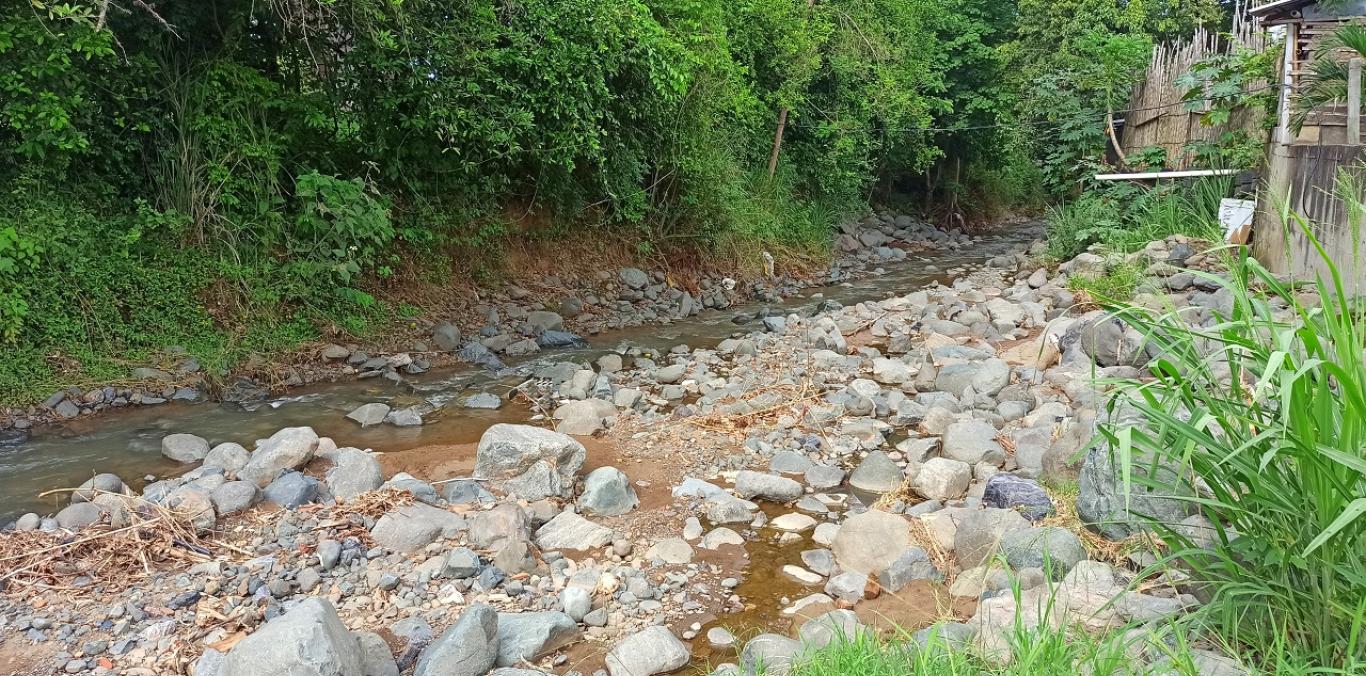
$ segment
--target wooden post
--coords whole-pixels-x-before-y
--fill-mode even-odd
[[[770,180],[774,178],[785,129],[786,120],[788,115],[788,110],[785,106],[780,111],[771,153],[768,165],[768,176]]]
[[[1361,130],[1362,78],[1363,58],[1355,57],[1349,60],[1347,114],[1347,141],[1349,145],[1361,145]]]
[[[788,110],[785,106],[780,111],[773,144],[768,166],[768,177],[771,181],[774,177],[785,130],[786,121],[788,116]],[[816,0],[807,0],[808,16]]]

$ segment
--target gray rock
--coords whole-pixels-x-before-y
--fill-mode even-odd
[[[224,516],[242,512],[254,505],[258,501],[259,491],[255,484],[245,481],[228,481],[212,491],[211,498],[216,513]]]
[[[796,660],[802,649],[801,642],[778,634],[760,634],[746,643],[740,654],[739,664],[741,673],[750,676],[761,674],[765,676],[788,676],[796,665]]]
[[[804,476],[807,485],[816,490],[824,490],[838,487],[843,483],[845,475],[844,470],[833,466],[816,464],[807,469]]]
[[[530,661],[575,641],[580,636],[577,624],[565,613],[553,611],[519,613],[498,613],[498,631],[497,666],[512,666],[525,660]]]
[[[459,480],[444,484],[442,495],[450,504],[465,504],[492,505],[495,501],[494,496],[482,487],[478,481],[470,480]]]
[[[162,439],[161,446],[163,455],[173,460],[184,463],[195,463],[204,459],[208,454],[210,450],[208,442],[201,437],[191,434],[180,433],[169,435]]]
[[[691,658],[687,647],[664,626],[653,625],[622,639],[607,655],[605,664],[610,676],[650,676],[674,671],[685,667]]]
[[[1087,451],[1078,479],[1077,515],[1085,525],[1109,539],[1119,540],[1150,528],[1153,522],[1165,524],[1169,527],[1179,524],[1191,513],[1188,503],[1174,496],[1189,495],[1190,490],[1170,465],[1159,464],[1152,470],[1150,460],[1135,458],[1132,464],[1132,475],[1127,494],[1117,467],[1108,449],[1098,445]],[[1170,488],[1166,490],[1153,490],[1150,483]]]
[[[462,521],[459,516],[445,510],[421,503],[414,503],[392,510],[380,517],[371,530],[371,536],[377,544],[388,549],[402,553],[410,553],[421,549],[460,525]]]
[[[20,531],[30,531],[38,529],[42,519],[37,513],[30,512],[25,514],[18,519],[15,524],[15,530]]]
[[[709,629],[706,634],[706,638],[708,643],[711,647],[724,650],[732,648],[735,644],[736,638],[733,633],[721,626],[716,626]]]
[[[384,422],[391,409],[387,404],[374,402],[362,405],[349,412],[346,417],[360,424],[363,428],[378,425]]]
[[[1123,323],[1121,319],[1114,316],[1106,316],[1085,322],[1080,328],[1079,344],[1083,352],[1092,358],[1096,364],[1103,367],[1122,366],[1141,366],[1143,362],[1143,342],[1140,334]]]
[[[524,541],[528,538],[530,520],[526,512],[515,502],[503,502],[490,510],[476,513],[470,519],[469,533],[467,537],[468,543],[478,549],[492,550],[501,549],[508,543]]]
[[[683,377],[687,369],[687,364],[683,363],[679,363],[659,368],[654,372],[653,377],[657,382],[665,384],[673,384],[679,382]]]
[[[1054,512],[1054,505],[1044,490],[1036,481],[1002,473],[993,476],[987,481],[982,498],[983,505],[996,508],[1015,509],[1031,521],[1036,522],[1043,520]]]
[[[319,561],[319,567],[324,571],[331,570],[339,562],[342,551],[342,544],[336,540],[324,539],[318,542],[316,553]]]
[[[608,422],[615,420],[617,411],[615,406],[610,402],[595,398],[569,402],[556,408],[553,415],[555,419],[560,421],[555,428],[558,433],[579,436],[589,436],[605,428]]]
[[[757,497],[777,502],[789,502],[800,498],[803,493],[802,485],[791,479],[772,474],[768,474],[745,470],[738,473],[735,484],[735,491],[741,498],[748,499]]]
[[[472,577],[478,574],[483,566],[479,555],[471,549],[464,547],[458,547],[448,552],[444,560],[442,571],[445,576],[458,579]]]
[[[459,328],[448,322],[443,322],[432,328],[432,342],[439,350],[449,352],[459,349],[461,342],[461,333]]]
[[[774,454],[770,462],[770,470],[782,474],[803,474],[809,471],[814,465],[806,456],[790,451],[781,451]]]
[[[57,513],[55,518],[59,527],[68,530],[77,530],[100,523],[104,515],[104,511],[99,505],[89,502],[74,503],[66,507]]]
[[[264,499],[285,508],[293,509],[316,500],[319,488],[319,483],[315,478],[307,476],[299,472],[287,472],[269,484],[262,492]]]
[[[239,444],[229,442],[217,445],[210,450],[203,460],[203,467],[218,467],[231,474],[238,471],[247,465],[250,460],[250,453]]]
[[[969,646],[976,633],[973,628],[966,624],[959,622],[940,622],[912,633],[911,640],[921,648],[932,647],[953,650],[960,650]]]
[[[361,653],[362,671],[362,676],[399,676],[399,669],[385,640],[376,633],[368,631],[359,631],[354,634]]]
[[[383,474],[378,460],[368,452],[353,448],[343,448],[337,450],[333,456],[334,465],[326,472],[326,481],[334,497],[342,501],[349,500],[364,493],[378,489],[384,482]]]
[[[854,611],[846,609],[837,609],[817,616],[803,623],[798,630],[798,638],[808,651],[827,647],[833,643],[850,642],[857,638],[863,627]]]
[[[71,497],[72,503],[93,501],[98,495],[105,494],[124,495],[127,491],[127,487],[118,476],[110,473],[102,473],[95,476],[81,484]]]
[[[420,480],[406,473],[401,472],[395,475],[383,484],[381,488],[392,488],[409,492],[419,501],[431,505],[437,504],[437,491],[431,484]]]
[[[480,392],[460,399],[460,405],[465,408],[487,410],[498,410],[503,404],[503,400],[498,395],[486,392]]]
[[[904,482],[905,476],[901,469],[884,453],[880,451],[873,451],[868,454],[849,476],[849,484],[855,488],[874,493],[886,493],[900,488]]]
[[[714,524],[749,523],[753,518],[752,504],[746,502],[728,495],[719,495],[707,500],[705,511],[706,517]]]
[[[997,431],[995,427],[986,421],[975,419],[957,421],[949,425],[942,436],[942,456],[972,465],[984,461],[999,464],[1004,458],[1004,450],[996,440]]]
[[[563,549],[581,551],[585,551],[602,547],[612,540],[612,530],[594,523],[573,512],[566,511],[560,513],[536,531],[535,539],[538,546],[547,550]]]
[[[863,599],[867,586],[869,577],[867,574],[853,571],[846,571],[830,578],[824,588],[824,592],[832,598],[850,605],[855,604]]]
[[[907,549],[889,566],[878,574],[878,580],[884,591],[893,592],[899,591],[911,582],[919,579],[938,580],[943,578],[923,548],[916,546]]]
[[[414,676],[482,676],[494,666],[498,656],[500,615],[492,607],[482,604],[470,605],[462,614],[460,618],[436,639],[422,652],[414,672]]]
[[[840,526],[831,547],[838,563],[845,570],[868,574],[874,574],[892,565],[904,550],[910,546],[910,525],[904,517],[875,509],[851,516]]]
[[[803,563],[809,570],[823,576],[829,576],[834,574],[838,569],[833,553],[827,549],[804,550],[800,555]]]
[[[576,586],[568,586],[560,592],[559,598],[561,609],[575,621],[579,623],[592,609],[592,599],[590,591],[582,587]]]
[[[584,482],[584,489],[577,504],[582,512],[607,516],[615,516],[627,513],[639,505],[639,500],[626,474],[613,467],[601,467],[588,474]]]
[[[977,511],[969,512],[967,516],[960,521],[954,536],[954,551],[960,566],[967,568],[979,566],[996,554],[1004,537],[1009,532],[1029,529],[1029,523],[1018,513],[1013,510],[988,508]]]
[[[250,481],[259,487],[264,487],[276,478],[282,470],[300,469],[312,458],[318,447],[319,437],[311,427],[294,427],[281,429],[269,438],[258,442],[256,451],[251,454],[250,462],[237,473],[240,479]]]
[[[1061,580],[1079,562],[1087,558],[1087,551],[1075,534],[1061,527],[1036,527],[1006,533],[1002,538],[1001,549],[1011,567],[1016,570],[1027,568],[1039,568],[1050,570],[1054,579]]]
[[[389,424],[399,427],[417,427],[423,424],[422,414],[417,406],[412,406],[404,408],[391,410],[386,416],[384,420]]]
[[[478,478],[503,481],[505,489],[508,493],[527,500],[537,500],[548,497],[568,497],[572,491],[575,479],[586,457],[586,450],[582,444],[566,435],[537,427],[499,423],[489,428],[481,438],[476,451],[475,473]]]
[[[1010,367],[1006,362],[998,359],[990,359],[978,362],[971,362],[947,365],[939,369],[936,375],[935,390],[951,393],[956,397],[961,397],[970,387],[975,393],[993,396],[1009,385]]]
[[[236,645],[227,655],[217,676],[338,676],[363,673],[361,650],[357,641],[346,628],[330,603],[320,597],[309,597],[282,614],[267,622]]]
[[[528,313],[523,329],[524,333],[528,335],[536,335],[546,331],[556,331],[563,330],[564,326],[563,318],[558,313],[547,311],[539,310]]]
[[[967,463],[938,457],[930,459],[920,466],[912,483],[915,492],[926,498],[941,501],[955,499],[962,496],[970,484],[972,469]]]
[[[638,290],[642,289],[648,285],[650,280],[648,275],[644,272],[636,268],[623,268],[618,272],[619,280],[629,288],[634,290]]]
[[[647,560],[659,560],[666,564],[682,564],[691,563],[693,556],[693,549],[683,538],[669,538],[660,541],[651,546],[645,555]]]

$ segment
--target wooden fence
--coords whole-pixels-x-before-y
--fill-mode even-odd
[[[1266,45],[1266,36],[1244,12],[1240,5],[1234,11],[1234,24],[1227,35],[1201,27],[1189,39],[1157,45],[1143,80],[1135,88],[1125,115],[1121,145],[1126,156],[1153,145],[1167,150],[1167,169],[1206,168],[1193,166],[1188,148],[1193,142],[1218,140],[1225,132],[1242,129],[1258,135],[1259,112],[1239,110],[1227,124],[1212,126],[1202,124],[1201,117],[1208,108],[1207,102],[1196,110],[1190,110],[1184,100],[1187,89],[1176,84],[1177,80],[1191,71],[1196,64],[1210,56],[1230,53],[1239,47],[1261,51]],[[1266,83],[1252,83],[1253,88]]]
[[[1328,274],[1323,259],[1297,219],[1292,218],[1287,224],[1281,216],[1282,211],[1299,215],[1342,273],[1351,295],[1366,293],[1366,267],[1363,263],[1362,229],[1364,213],[1351,207],[1342,197],[1343,191],[1354,192],[1356,200],[1366,200],[1362,191],[1366,183],[1366,147],[1355,145],[1272,144],[1266,185],[1259,197],[1259,210],[1254,227],[1253,254],[1272,271],[1305,279]]]

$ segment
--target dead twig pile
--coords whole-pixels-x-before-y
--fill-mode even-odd
[[[124,514],[127,524],[120,527],[97,525],[74,532],[60,529],[52,531],[13,531],[0,534],[0,585],[9,593],[26,594],[35,589],[65,592],[77,595],[100,586],[106,591],[127,588],[158,570],[175,564],[198,563],[211,559],[211,551],[191,521],[194,515],[145,501],[133,496],[120,496],[129,507]]]

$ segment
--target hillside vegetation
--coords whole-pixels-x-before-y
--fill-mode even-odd
[[[984,0],[546,0],[498,3],[481,0],[208,0],[192,3],[30,2],[0,8],[0,333],[0,402],[33,402],[60,386],[116,381],[148,353],[180,345],[219,375],[251,353],[270,353],[316,338],[323,324],[360,337],[402,311],[381,291],[405,278],[495,280],[504,273],[500,251],[517,237],[555,238],[581,230],[628,242],[641,255],[745,241],[781,253],[821,254],[834,224],[877,200],[898,198],[945,220],[976,220],[1075,191],[1075,179],[1102,156],[1105,108],[1121,102],[1154,41],[1221,18],[1214,0],[1125,3],[1112,0],[1001,3]],[[767,174],[780,115],[787,122],[774,176]]]

